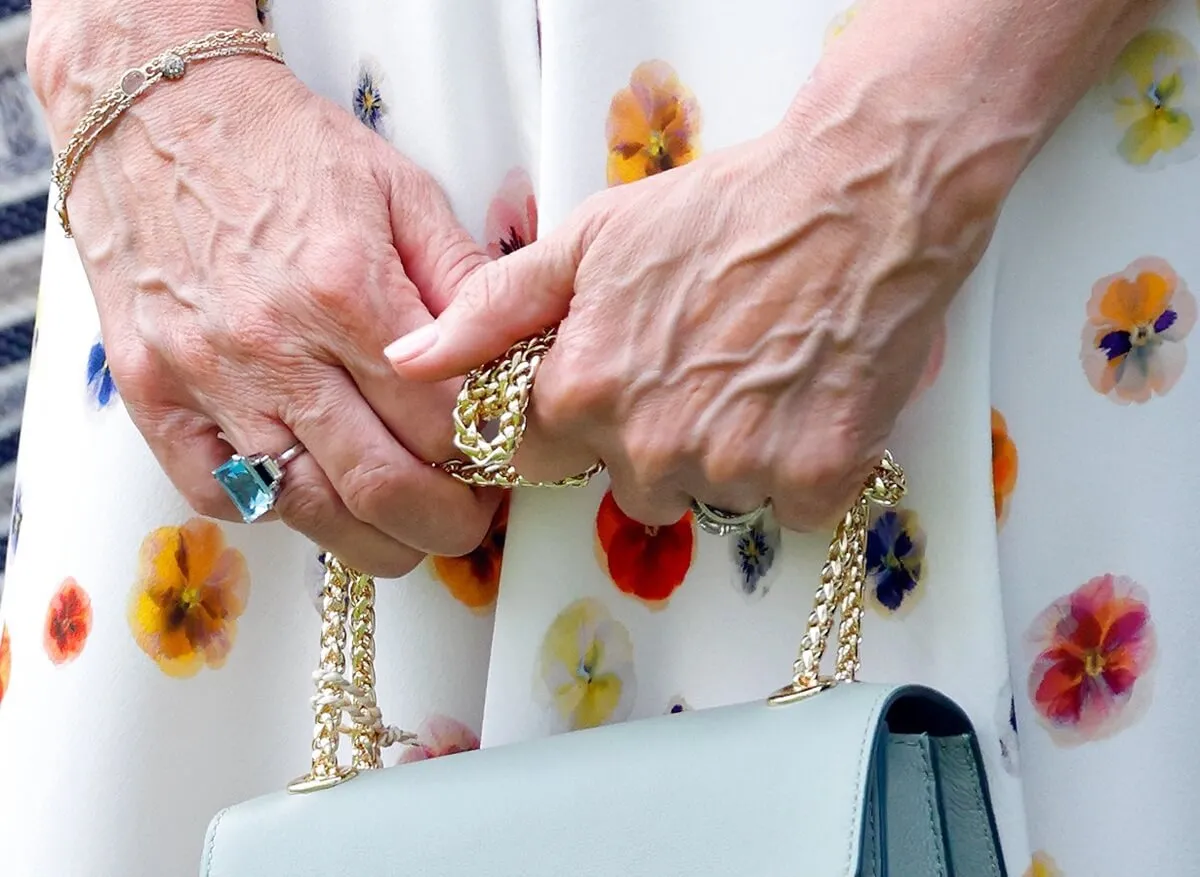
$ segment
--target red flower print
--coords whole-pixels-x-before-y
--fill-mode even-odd
[[[1163,259],[1147,257],[1135,261],[1120,273],[1101,278],[1093,287],[1082,335],[1081,359],[1087,378],[1095,390],[1118,404],[1147,403],[1153,396],[1166,394],[1180,378],[1187,360],[1186,338],[1197,320],[1196,300],[1184,282]]]
[[[692,516],[690,512],[673,525],[658,527],[646,526],[625,515],[617,505],[610,490],[606,492],[597,513],[596,530],[599,562],[620,591],[639,599],[656,608],[664,605],[685,578],[693,559],[695,543]]]
[[[47,612],[44,633],[44,645],[47,655],[54,664],[65,664],[75,659],[83,650],[92,625],[92,609],[89,597],[73,578],[67,578],[51,599]]]
[[[527,172],[520,168],[515,168],[508,173],[487,212],[484,232],[487,251],[494,259],[506,255],[531,243],[537,239],[538,219],[537,205],[532,182]]]
[[[445,716],[436,715],[429,718],[420,728],[417,734],[419,742],[414,746],[407,747],[397,762],[403,764],[479,749],[480,743],[478,735],[463,723]]]
[[[1145,694],[1148,682],[1144,678],[1154,659],[1157,644],[1144,590],[1128,578],[1107,574],[1092,579],[1072,593],[1054,602],[1035,620],[1029,637],[1037,651],[1028,680],[1029,696],[1041,720],[1060,745],[1070,745],[1111,735],[1136,720],[1135,693]]]
[[[0,625],[0,702],[1,704],[10,684],[11,668],[11,644],[7,624]]]

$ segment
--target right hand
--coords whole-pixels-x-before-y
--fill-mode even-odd
[[[455,383],[398,385],[380,351],[393,339],[428,322],[447,304],[460,280],[488,257],[459,224],[436,183],[348,113],[308,90],[287,68],[266,59],[238,56],[195,65],[179,83],[163,83],[140,99],[85,158],[68,201],[73,230],[97,303],[111,371],[124,405],[172,481],[198,513],[237,521],[236,511],[209,473],[232,453],[281,452],[299,439],[308,450],[289,464],[276,508],[284,521],[351,565],[386,577],[407,573],[427,553],[458,556],[478,546],[499,500],[496,492],[475,492],[424,462],[450,458]],[[60,145],[70,130],[57,130]]]

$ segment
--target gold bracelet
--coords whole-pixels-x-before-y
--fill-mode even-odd
[[[234,29],[215,32],[163,52],[141,67],[132,68],[124,73],[117,83],[99,96],[77,126],[67,144],[57,155],[51,173],[52,179],[58,190],[56,210],[66,236],[72,236],[66,205],[66,200],[81,162],[102,133],[138,98],[161,80],[173,81],[182,78],[191,62],[242,54],[260,55],[282,63],[283,59],[276,34],[256,30]]]

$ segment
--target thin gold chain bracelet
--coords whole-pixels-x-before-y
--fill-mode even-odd
[[[175,81],[183,77],[190,63],[216,58],[237,55],[258,55],[282,63],[283,58],[276,35],[270,32],[244,29],[231,29],[214,32],[172,48],[156,56],[144,65],[127,70],[114,85],[99,95],[79,123],[64,147],[57,155],[50,174],[59,194],[55,208],[66,237],[72,236],[66,202],[81,162],[101,135],[141,96],[162,80]]]

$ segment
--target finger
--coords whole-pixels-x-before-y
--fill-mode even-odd
[[[275,509],[287,525],[306,536],[322,549],[330,551],[351,567],[389,578],[402,576],[417,566],[424,557],[423,553],[404,544],[351,514],[320,465],[311,453],[302,453],[286,465]],[[261,453],[278,454],[292,446],[297,439],[285,425],[259,417],[251,415],[233,418],[222,429],[232,446],[245,456]]]
[[[610,476],[610,487],[615,501],[621,510],[632,519],[648,526],[668,526],[676,523],[686,515],[690,508],[690,498],[681,491],[664,485],[651,485],[640,482],[634,477],[632,469],[620,458],[613,454],[614,462],[607,462]]]
[[[567,313],[573,290],[576,270],[582,249],[575,234],[567,231],[529,245],[501,259],[477,267],[458,286],[451,300],[435,321],[397,339],[383,351],[397,373],[408,379],[431,381],[464,374],[472,368],[500,356],[516,342],[558,324]]]
[[[358,392],[349,376],[332,368],[302,401],[288,403],[279,415],[322,468],[351,514],[403,543],[429,555],[458,556],[474,550],[483,539],[500,498],[498,491],[476,492],[426,462],[417,459],[397,441]]]
[[[841,474],[806,483],[784,480],[777,481],[772,494],[772,504],[778,521],[783,528],[797,532],[827,531],[837,524],[858,499],[871,469],[871,464],[849,470]]]
[[[195,512],[208,517],[230,521],[240,521],[241,517],[225,492],[212,476],[212,470],[228,459],[232,451],[229,445],[219,437],[216,423],[201,413],[180,407],[158,412],[154,417],[143,422],[143,429],[146,440],[164,472]]]
[[[394,243],[407,276],[420,292],[422,301],[433,315],[440,314],[447,306],[466,277],[490,261],[486,249],[473,239],[456,217],[444,192],[428,174],[393,152],[390,179],[390,211]]]

